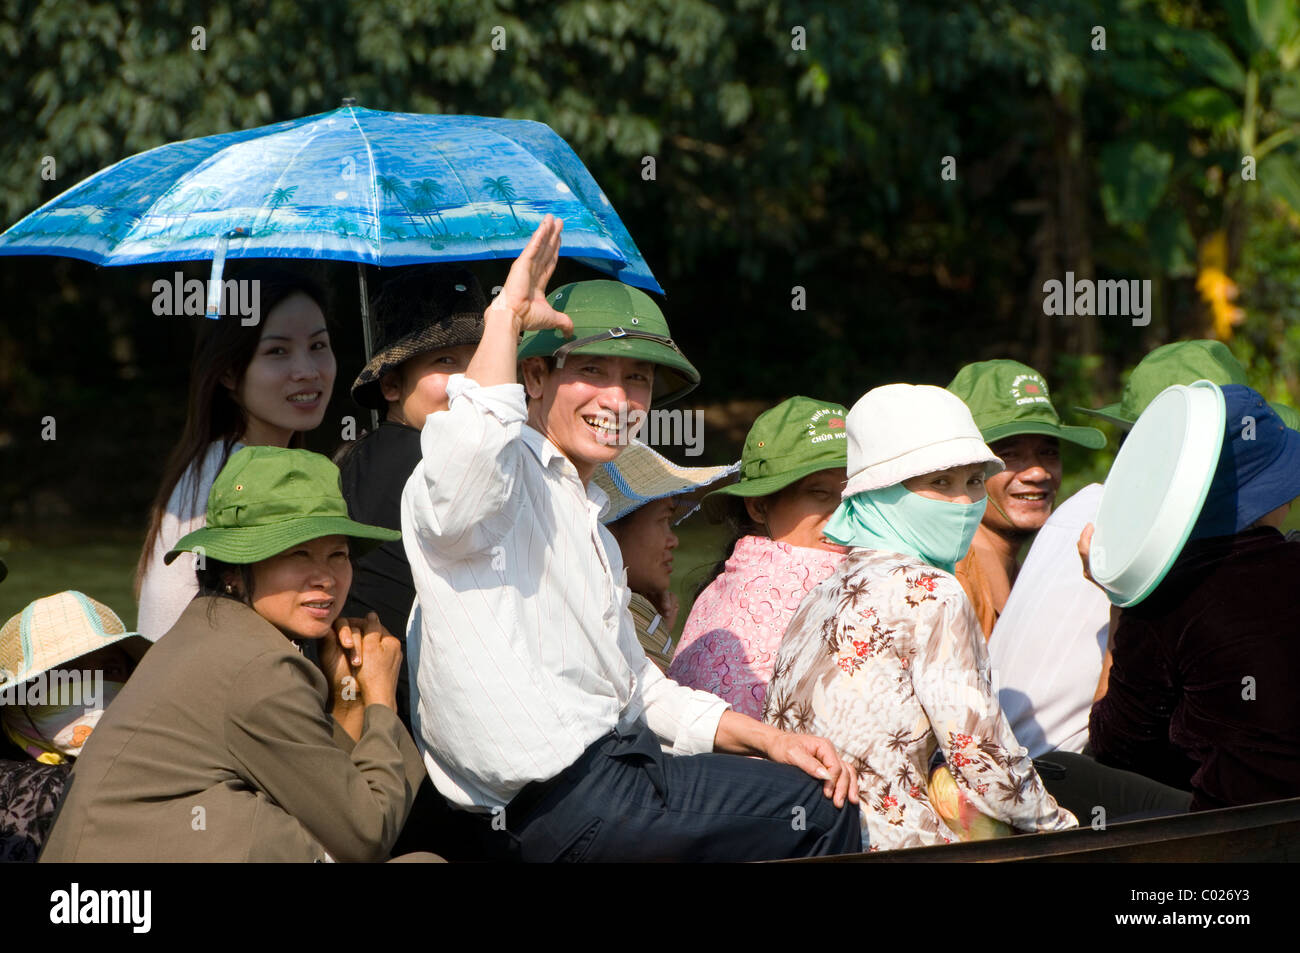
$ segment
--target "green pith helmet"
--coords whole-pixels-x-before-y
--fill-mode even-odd
[[[1157,348],[1146,355],[1132,371],[1124,387],[1120,401],[1097,409],[1075,408],[1079,412],[1104,418],[1126,429],[1131,428],[1141,414],[1157,395],[1171,385],[1190,385],[1197,380],[1207,380],[1217,385],[1248,384],[1245,370],[1224,344],[1218,341],[1195,340],[1171,343]]]
[[[297,545],[325,536],[341,535],[349,538],[352,557],[360,555],[385,541],[400,539],[401,532],[351,521],[340,487],[339,469],[327,457],[306,450],[250,445],[232,455],[215,480],[209,495],[205,526],[182,537],[163,559],[168,565],[182,552],[194,552],[199,546],[206,556],[231,564],[253,564]]]
[[[574,351],[599,356],[624,357],[652,362],[656,367],[652,400],[655,405],[666,404],[689,393],[700,381],[699,373],[671,339],[667,322],[657,304],[643,291],[614,280],[591,280],[564,285],[546,298],[553,308],[568,315],[574,326],[573,337],[567,338],[557,329],[530,331],[523,336],[517,354],[519,360],[531,357],[554,357],[559,368]]]
[[[704,497],[702,507],[708,520],[717,523],[724,519],[733,498],[765,496],[779,491],[805,477],[822,470],[847,468],[846,407],[837,403],[797,396],[788,399],[759,415],[747,435],[740,463],[741,481],[712,492]]]
[[[969,408],[984,441],[988,444],[1013,436],[1036,434],[1051,436],[1095,450],[1105,447],[1106,436],[1096,428],[1064,425],[1051,401],[1048,386],[1044,378],[1032,368],[1016,361],[1001,359],[968,364],[961,368],[946,389],[962,399]]]

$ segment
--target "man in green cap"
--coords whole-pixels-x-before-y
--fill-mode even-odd
[[[402,493],[402,525],[418,598],[407,632],[415,681],[411,719],[425,764],[438,789],[457,806],[491,816],[492,826],[518,840],[523,860],[765,859],[861,849],[855,780],[825,739],[779,731],[732,711],[719,699],[664,679],[637,641],[619,546],[599,521],[609,498],[589,481],[597,466],[614,460],[629,439],[627,421],[656,399],[671,401],[696,385],[699,375],[672,341],[662,314],[646,294],[612,281],[582,282],[543,294],[559,253],[561,224],[547,215],[512,268],[502,291],[485,312],[483,336],[465,374],[450,377],[448,411],[429,416],[421,435],[423,458]],[[766,756],[779,764],[710,752]]]
[[[1025,541],[1042,527],[1050,516],[1063,475],[1059,444],[1062,439],[1097,451],[1105,445],[1105,437],[1097,428],[1065,426],[1051,402],[1047,382],[1036,370],[1014,360],[992,360],[965,365],[946,388],[966,402],[985,442],[1006,465],[1004,470],[986,481],[988,505],[967,557],[957,564],[956,576],[969,596],[988,640],[1010,594],[1018,571],[1017,556]]]
[[[1051,751],[1083,752],[1087,743],[1089,713],[1103,673],[1110,619],[1110,603],[1101,589],[1082,576],[1078,553],[1079,536],[1095,519],[1103,487],[1092,483],[1077,492],[1053,513],[1033,542],[1017,577],[1017,582],[990,639],[989,652],[1001,686],[1000,701],[1018,739],[1035,758]],[[1075,409],[1107,419],[1128,430],[1159,392],[1174,384],[1188,385],[1202,378],[1222,386],[1244,382],[1246,373],[1225,345],[1216,341],[1199,340],[1167,344],[1152,351],[1131,371],[1119,402],[1097,410]]]

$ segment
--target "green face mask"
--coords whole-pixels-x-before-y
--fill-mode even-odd
[[[954,573],[956,563],[965,557],[984,514],[987,499],[967,504],[936,500],[913,493],[900,484],[855,495],[841,502],[823,532],[826,537],[842,545],[910,554],[946,572]]]

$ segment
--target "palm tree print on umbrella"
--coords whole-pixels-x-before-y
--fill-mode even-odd
[[[268,195],[268,205],[270,212],[268,215],[268,222],[278,208],[292,201],[294,193],[297,191],[298,186],[291,186],[276,189]]]
[[[375,180],[385,197],[395,201],[402,209],[411,223],[412,230],[415,235],[420,235],[419,220],[406,199],[405,192],[405,186],[396,178],[389,176],[378,176]]]
[[[517,199],[517,195],[508,176],[500,176],[496,178],[484,177],[482,189],[493,198],[507,205],[510,210],[517,229],[521,226],[514,210],[513,204]]]
[[[419,181],[412,186],[414,198],[411,204],[412,209],[419,212],[429,224],[432,233],[436,234],[436,229],[432,220],[428,216],[429,211],[436,215],[443,228],[443,234],[448,236],[449,230],[438,206],[438,202],[445,192],[445,188],[434,180],[426,178]]]

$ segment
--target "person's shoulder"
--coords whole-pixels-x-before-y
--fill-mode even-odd
[[[377,478],[384,482],[400,478],[404,483],[405,475],[418,464],[422,457],[420,431],[406,425],[384,420],[377,429],[366,433],[336,456],[342,479],[345,496],[351,491],[364,490],[366,485]]]

